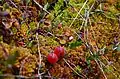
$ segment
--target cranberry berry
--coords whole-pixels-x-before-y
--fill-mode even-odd
[[[58,59],[57,55],[53,53],[49,53],[47,57],[48,62],[52,64],[55,64],[58,60]]]
[[[59,58],[64,56],[65,52],[64,48],[60,46],[59,46],[55,48],[54,51],[54,52],[58,57]]]

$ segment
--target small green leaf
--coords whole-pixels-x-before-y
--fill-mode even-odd
[[[90,60],[88,60],[86,61],[88,66],[90,66],[91,62],[90,64]]]
[[[120,43],[117,48],[117,51],[120,51]]]
[[[30,30],[27,30],[26,35],[29,35],[30,34]]]
[[[45,10],[47,10],[50,6],[47,2],[44,7]]]
[[[34,46],[33,45],[33,41],[30,41],[27,46],[30,47]]]
[[[26,4],[28,5],[29,4],[31,0],[26,0]]]
[[[75,69],[77,72],[81,73],[81,69],[82,70],[80,66],[78,64]]]
[[[78,46],[82,45],[82,41],[81,40],[77,40],[77,41],[70,43],[69,46],[71,48],[76,48]]]
[[[94,55],[90,55],[88,58],[88,60],[92,60],[100,58],[99,57],[99,55],[97,54],[92,54]]]

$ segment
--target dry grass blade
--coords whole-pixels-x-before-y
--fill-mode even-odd
[[[41,5],[35,0],[33,0],[39,7],[43,9],[46,13],[51,14],[50,12],[49,12]]]
[[[38,71],[39,79],[43,79],[41,77],[40,71],[39,71],[41,67],[41,56],[40,49],[40,45],[38,35],[38,33],[36,33],[36,38],[38,47],[39,59],[39,65],[38,63],[39,66]],[[39,22],[37,25],[37,28],[39,28]]]
[[[71,23],[69,27],[71,27],[74,22],[77,18],[80,13],[85,6],[88,1],[89,0],[86,0],[82,7],[79,11],[76,16]]]
[[[73,70],[76,74],[84,79],[86,79],[86,77],[80,74],[71,67],[69,63],[68,63],[66,59],[63,58],[64,62],[69,66],[71,70]],[[88,78],[87,77],[87,79],[88,79]]]
[[[18,8],[16,4],[11,0],[9,0],[13,5],[15,8]]]

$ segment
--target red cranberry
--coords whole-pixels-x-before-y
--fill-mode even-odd
[[[60,46],[59,46],[55,48],[54,51],[54,52],[58,57],[59,58],[64,56],[65,52],[64,48]]]
[[[52,64],[55,64],[58,60],[58,59],[57,55],[53,53],[49,53],[47,57],[48,62]]]

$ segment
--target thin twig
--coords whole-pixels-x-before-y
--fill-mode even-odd
[[[92,47],[87,41],[88,34],[88,30],[89,29],[85,29],[85,27],[83,28],[87,31],[84,32],[87,32],[87,33],[85,33],[85,37],[87,34],[86,41],[85,41],[80,37],[82,36],[79,36],[74,30],[75,35],[76,33],[77,35],[83,42],[88,49],[91,55],[93,55],[93,51]],[[90,9],[89,9],[85,15],[86,15],[85,20],[84,26],[85,25],[86,27],[88,22],[89,16],[89,12],[90,14],[91,8],[94,6],[92,5]],[[97,59],[94,58],[95,61],[99,68],[103,74],[105,79],[107,79],[107,78],[102,68],[100,63],[99,63]]]
[[[52,79],[53,79],[48,69],[47,70],[48,74],[51,78]]]
[[[74,30],[73,32],[76,34],[77,34],[77,35],[83,42],[88,49],[91,55],[93,55],[93,51],[89,43],[84,41],[81,37],[82,36],[78,35]],[[107,79],[107,78],[103,70],[96,59],[94,58],[95,61],[99,68],[103,74],[105,79]]]
[[[72,64],[70,65],[72,65],[77,69],[79,70],[74,63],[67,61],[70,63]],[[88,79],[87,76],[81,73],[82,75]]]
[[[39,75],[29,76],[31,77],[21,75],[17,75],[5,74],[0,74],[0,77],[15,77],[11,79],[18,78],[19,78],[22,79],[20,78],[27,79],[32,79],[39,78]],[[48,78],[52,79],[53,77],[45,75],[41,77],[44,78]]]
[[[21,64],[21,65],[20,69],[19,74],[22,74],[22,70],[24,65],[25,64],[27,59],[28,59],[30,55],[29,55],[26,57],[25,58]]]
[[[64,61],[70,68],[72,70],[79,76],[83,78],[86,78],[84,76],[79,74],[78,72],[73,69],[67,61],[67,60],[63,58]]]
[[[38,63],[39,66],[38,71],[39,79],[43,79],[41,77],[40,71],[39,71],[41,67],[41,56],[40,49],[40,45],[38,35],[38,31],[36,34],[36,38],[38,47],[39,59],[39,65]],[[37,25],[37,30],[39,27],[39,22]]]
[[[84,19],[75,18],[77,19],[73,18],[63,17],[64,19],[73,20],[73,19],[83,21]]]
[[[71,27],[74,22],[82,10],[85,6],[88,1],[89,0],[86,0],[82,7],[79,11],[74,19],[71,23],[69,27]]]
[[[17,75],[5,74],[0,74],[0,77],[12,77],[21,78],[25,78],[26,79],[31,78],[26,76],[21,75]]]
[[[118,78],[116,74],[114,73],[112,73],[114,72],[106,68],[108,67],[100,60],[99,61],[101,65],[102,65],[109,71],[117,78]]]
[[[11,0],[9,0],[15,8],[18,8],[15,3]]]
[[[119,72],[116,67],[112,64],[110,64],[110,63],[105,56],[103,56],[106,61],[107,61],[108,65],[111,65],[114,69],[115,71]]]
[[[104,78],[107,79],[107,76],[106,76],[101,64],[102,63],[100,63],[95,59],[96,62],[98,66],[103,74]]]
[[[39,7],[43,9],[46,13],[51,14],[50,12],[49,12],[41,5],[35,0],[33,0]]]

